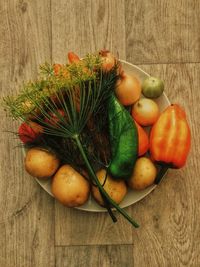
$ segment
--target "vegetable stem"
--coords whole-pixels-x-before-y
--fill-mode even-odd
[[[87,156],[86,152],[85,152],[83,147],[80,141],[80,139],[78,135],[75,135],[74,138],[81,154],[85,163],[89,173],[97,185],[99,189],[101,194],[104,196],[111,206],[112,206],[120,213],[136,228],[140,227],[139,226],[138,223],[133,220],[116,202],[111,198],[110,197],[104,189],[100,182],[99,181],[87,157]],[[110,210],[111,212],[111,209]]]
[[[157,175],[154,183],[157,184],[159,184],[165,175],[169,168],[168,166],[161,165],[161,168]]]

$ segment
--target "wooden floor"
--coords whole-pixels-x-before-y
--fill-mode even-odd
[[[200,0],[192,0],[61,0],[0,0],[0,94],[3,96],[16,91],[23,82],[36,77],[39,64],[46,61],[55,62],[65,62],[67,52],[71,50],[82,56],[91,51],[95,51],[101,48],[107,48],[120,55],[119,57],[139,66],[152,75],[160,77],[165,81],[167,95],[173,104],[177,102],[185,107],[192,130],[192,147],[187,166],[180,170],[170,170],[166,178],[153,193],[135,205],[127,208],[128,212],[141,223],[141,227],[137,230],[133,229],[121,216],[118,223],[114,225],[106,214],[87,213],[63,207],[41,189],[33,179],[25,173],[23,166],[23,156],[21,150],[15,148],[17,142],[11,134],[5,133],[6,130],[14,131],[17,124],[6,117],[2,110],[0,114],[1,131],[0,136],[0,267],[120,267],[179,267],[183,266],[200,267],[200,151],[200,25]]]

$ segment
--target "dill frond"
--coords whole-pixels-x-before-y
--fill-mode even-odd
[[[67,91],[77,87],[84,83],[93,82],[98,80],[98,75],[97,68],[99,71],[101,65],[100,60],[97,55],[88,55],[85,59],[76,64],[75,63],[71,64],[60,65],[59,73],[55,74],[54,71],[54,65],[50,65],[49,63],[44,63],[46,64],[40,66],[40,75],[38,79],[34,82],[29,82],[23,86],[20,92],[17,96],[9,96],[4,98],[4,102],[7,110],[12,115],[14,119],[23,118],[23,121],[26,117],[30,118],[38,106],[42,105],[44,101],[44,98],[50,98],[52,95],[59,94],[60,91]]]
[[[43,63],[45,64],[40,65],[40,75],[46,77],[50,76],[48,77],[50,77],[54,75],[54,69],[52,65],[47,62]]]
[[[38,140],[38,145],[44,148],[50,148],[65,162],[71,163],[77,169],[83,166],[87,169],[91,183],[96,183],[104,200],[108,211],[114,222],[117,220],[112,212],[111,207],[115,208],[130,222],[136,227],[138,226],[123,209],[112,200],[99,181],[95,173],[95,161],[101,165],[106,166],[109,156],[104,155],[104,150],[108,150],[107,139],[103,139],[108,134],[103,132],[107,112],[106,107],[107,100],[114,89],[118,76],[118,67],[117,63],[109,72],[103,72],[101,68],[101,57],[97,54],[88,54],[84,59],[79,62],[71,64],[63,64],[51,65],[47,63],[40,67],[40,77],[34,82],[29,82],[25,84],[17,96],[9,96],[4,99],[4,103],[8,111],[14,119],[20,119],[26,122],[33,120],[43,127],[43,135],[42,139]],[[56,124],[52,119],[52,115],[57,117]],[[89,121],[93,122],[92,129],[89,125]],[[37,145],[33,141],[30,145]],[[62,109],[62,114],[58,111]]]

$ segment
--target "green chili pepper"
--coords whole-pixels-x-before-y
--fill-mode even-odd
[[[108,172],[115,178],[127,179],[131,176],[135,162],[137,158],[138,148],[138,138],[137,129],[133,120],[131,116],[127,110],[120,104],[113,93],[108,100],[108,109],[109,131],[110,142],[111,146],[112,158],[108,168]]]

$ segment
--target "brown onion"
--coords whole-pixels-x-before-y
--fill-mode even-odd
[[[116,63],[116,59],[112,53],[111,54],[109,50],[101,50],[99,53],[102,58],[103,58],[102,69],[106,72],[110,71],[115,65]]]
[[[137,101],[140,97],[141,93],[141,85],[139,81],[135,76],[127,74],[128,73],[123,72],[122,71],[121,76],[117,83],[115,91],[117,97],[121,104],[126,106],[131,105]]]

